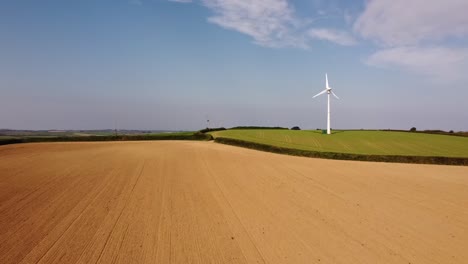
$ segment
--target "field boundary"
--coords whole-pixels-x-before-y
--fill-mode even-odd
[[[327,159],[344,160],[366,161],[381,162],[402,163],[425,164],[450,165],[468,166],[468,158],[458,157],[446,157],[424,156],[414,156],[392,155],[376,155],[354,154],[348,153],[326,152],[314,151],[280,147],[271,145],[252,142],[236,139],[220,137],[217,137],[213,140],[218,143],[242,147],[269,152],[297,156],[319,158]]]
[[[157,140],[184,140],[207,141],[214,139],[211,135],[197,132],[189,135],[182,135],[174,134],[174,135],[162,133],[163,134],[147,135],[123,135],[101,136],[79,136],[57,137],[30,137],[18,138],[6,139],[0,140],[0,145],[4,145],[26,143],[51,142],[88,142],[111,141],[141,141],[148,140],[146,141]]]

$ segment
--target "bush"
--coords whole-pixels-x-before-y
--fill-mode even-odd
[[[300,127],[296,126],[295,126],[290,129],[292,130],[301,130]]]
[[[416,132],[417,131],[416,127],[412,127],[410,130],[410,132]]]
[[[198,132],[202,133],[206,133],[208,132],[219,131],[226,130],[226,128],[222,127],[218,128],[209,128],[203,129]]]

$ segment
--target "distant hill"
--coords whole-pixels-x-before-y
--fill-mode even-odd
[[[123,135],[135,135],[156,134],[163,133],[182,132],[186,132],[184,131],[160,130],[118,130],[108,129],[86,130],[60,130],[56,129],[44,130],[26,130],[4,129],[0,129],[0,136],[19,137],[30,137],[43,136],[50,137],[61,136],[59,137],[68,136],[97,136],[116,135],[114,134]]]

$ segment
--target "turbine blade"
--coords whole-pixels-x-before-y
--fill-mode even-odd
[[[326,72],[326,86],[327,90],[329,87],[327,74]]]
[[[314,98],[328,91],[326,89],[324,90],[312,97],[313,98]]]
[[[340,99],[332,90],[331,92],[332,94],[335,98]]]

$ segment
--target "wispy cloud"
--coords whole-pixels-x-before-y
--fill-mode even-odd
[[[438,79],[455,80],[465,76],[463,72],[468,70],[468,49],[457,47],[453,41],[466,42],[468,35],[468,17],[465,12],[468,8],[468,1],[460,0],[433,1],[417,0],[408,1],[403,0],[370,0],[364,11],[358,18],[354,24],[354,31],[364,38],[376,43],[381,49],[374,53],[366,60],[368,64],[373,66],[399,68],[420,74],[431,76]]]
[[[343,18],[347,25],[352,25],[352,24],[354,20],[354,18],[352,14],[349,10],[345,10],[343,16]]]
[[[421,0],[368,0],[363,11],[342,9],[335,2],[321,1],[315,1],[316,12],[311,11],[309,17],[301,17],[297,14],[292,1],[281,0],[198,0],[197,2],[210,9],[214,14],[207,19],[211,23],[250,36],[256,44],[267,47],[292,47],[308,49],[317,40],[330,42],[344,46],[350,46],[358,44],[358,36],[375,44],[379,49],[369,56],[365,63],[373,66],[399,68],[416,73],[435,77],[448,76],[456,80],[455,75],[461,72],[458,68],[468,66],[468,59],[465,55],[467,51],[454,45],[452,41],[456,40],[465,43],[468,39],[468,17],[465,13],[468,8],[468,1],[464,0],[431,1]],[[343,28],[329,28],[324,26],[324,19],[340,19]],[[168,0],[179,2],[192,2],[192,0]],[[353,31],[345,31],[351,25]]]
[[[202,0],[202,3],[213,11],[215,15],[207,19],[211,22],[225,28],[237,31],[252,37],[255,43],[263,46],[274,47],[292,46],[299,47],[306,47],[307,45],[300,33],[301,21],[294,16],[294,8],[285,0],[264,0],[260,1],[242,0]]]
[[[310,37],[322,40],[326,40],[340,45],[347,46],[355,45],[357,43],[356,41],[348,32],[344,31],[330,29],[322,28],[316,28],[308,30],[308,33]]]
[[[468,64],[468,48],[455,48],[433,47],[424,48],[420,47],[397,47],[395,48],[383,49],[371,55],[366,61],[367,64],[379,67],[396,67],[419,74],[428,75],[440,80],[456,80],[465,74]]]
[[[373,0],[368,2],[365,10],[356,21],[353,29],[365,38],[372,40],[382,45],[389,46],[414,45],[426,41],[441,41],[449,37],[466,37],[468,34],[468,18],[467,14],[468,6],[468,1],[464,0],[452,0],[438,1],[416,0],[407,1],[408,0]]]
[[[247,35],[251,36],[256,44],[269,47],[283,47],[287,46],[291,47],[308,48],[313,40],[329,41],[341,45],[347,46],[356,44],[356,40],[348,33],[338,30],[324,28],[314,29],[310,29],[316,20],[322,19],[326,16],[326,12],[322,10],[318,10],[318,17],[298,17],[293,6],[290,1],[284,0],[263,0],[259,1],[245,0],[202,0],[203,4],[214,12],[215,16],[208,18],[209,21],[222,27],[240,32]]]

